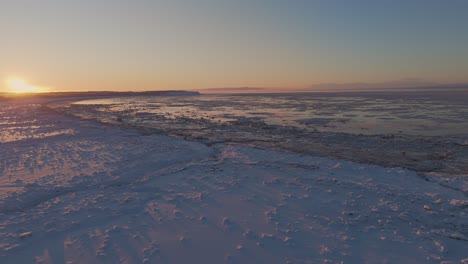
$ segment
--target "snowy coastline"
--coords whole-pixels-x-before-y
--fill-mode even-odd
[[[137,131],[62,115],[44,108],[41,101],[0,102],[0,263],[289,263],[442,263],[468,263],[468,200],[465,193],[466,179],[450,182],[428,181],[413,171],[397,168],[389,168],[335,159],[265,150],[244,146],[220,144],[209,145],[157,135],[143,135]]]

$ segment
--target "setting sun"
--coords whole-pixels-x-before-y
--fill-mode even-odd
[[[26,81],[19,79],[10,79],[6,81],[7,85],[8,88],[10,92],[19,94],[24,93],[36,93],[45,92],[45,89],[41,87],[28,84]]]

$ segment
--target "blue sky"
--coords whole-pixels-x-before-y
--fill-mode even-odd
[[[340,1],[336,0],[317,1],[243,0],[232,1],[214,0],[183,1],[133,0],[5,0],[0,2],[0,31],[3,35],[0,50],[0,79],[20,78],[34,85],[50,87],[54,90],[133,90],[188,89],[243,86],[297,88],[323,83],[382,82],[413,78],[430,82],[457,83],[468,82],[468,1],[454,0],[392,0],[371,1],[367,0]]]

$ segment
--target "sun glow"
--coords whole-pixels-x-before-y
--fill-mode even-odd
[[[36,93],[45,92],[48,90],[42,87],[36,86],[34,86],[29,84],[25,81],[21,79],[10,79],[6,81],[7,86],[10,92],[18,94],[27,93]]]

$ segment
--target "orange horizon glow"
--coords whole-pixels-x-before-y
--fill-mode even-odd
[[[468,39],[466,32],[468,1],[433,1],[429,4],[422,4],[418,1],[332,1],[322,0],[293,3],[289,1],[124,1],[42,1],[26,0],[22,1],[3,1],[0,10],[0,26],[3,38],[0,47],[0,92],[17,93],[58,92],[178,90],[196,90],[221,87],[265,87],[283,91],[327,89],[345,89],[362,85],[366,87],[399,85],[416,86],[454,84],[468,84],[468,56],[466,50]],[[3,82],[10,77],[16,77],[10,85]]]
[[[31,85],[26,81],[22,79],[16,78],[10,78],[5,81],[7,89],[7,92],[16,94],[37,93],[42,93],[50,91],[47,88],[33,85]]]

